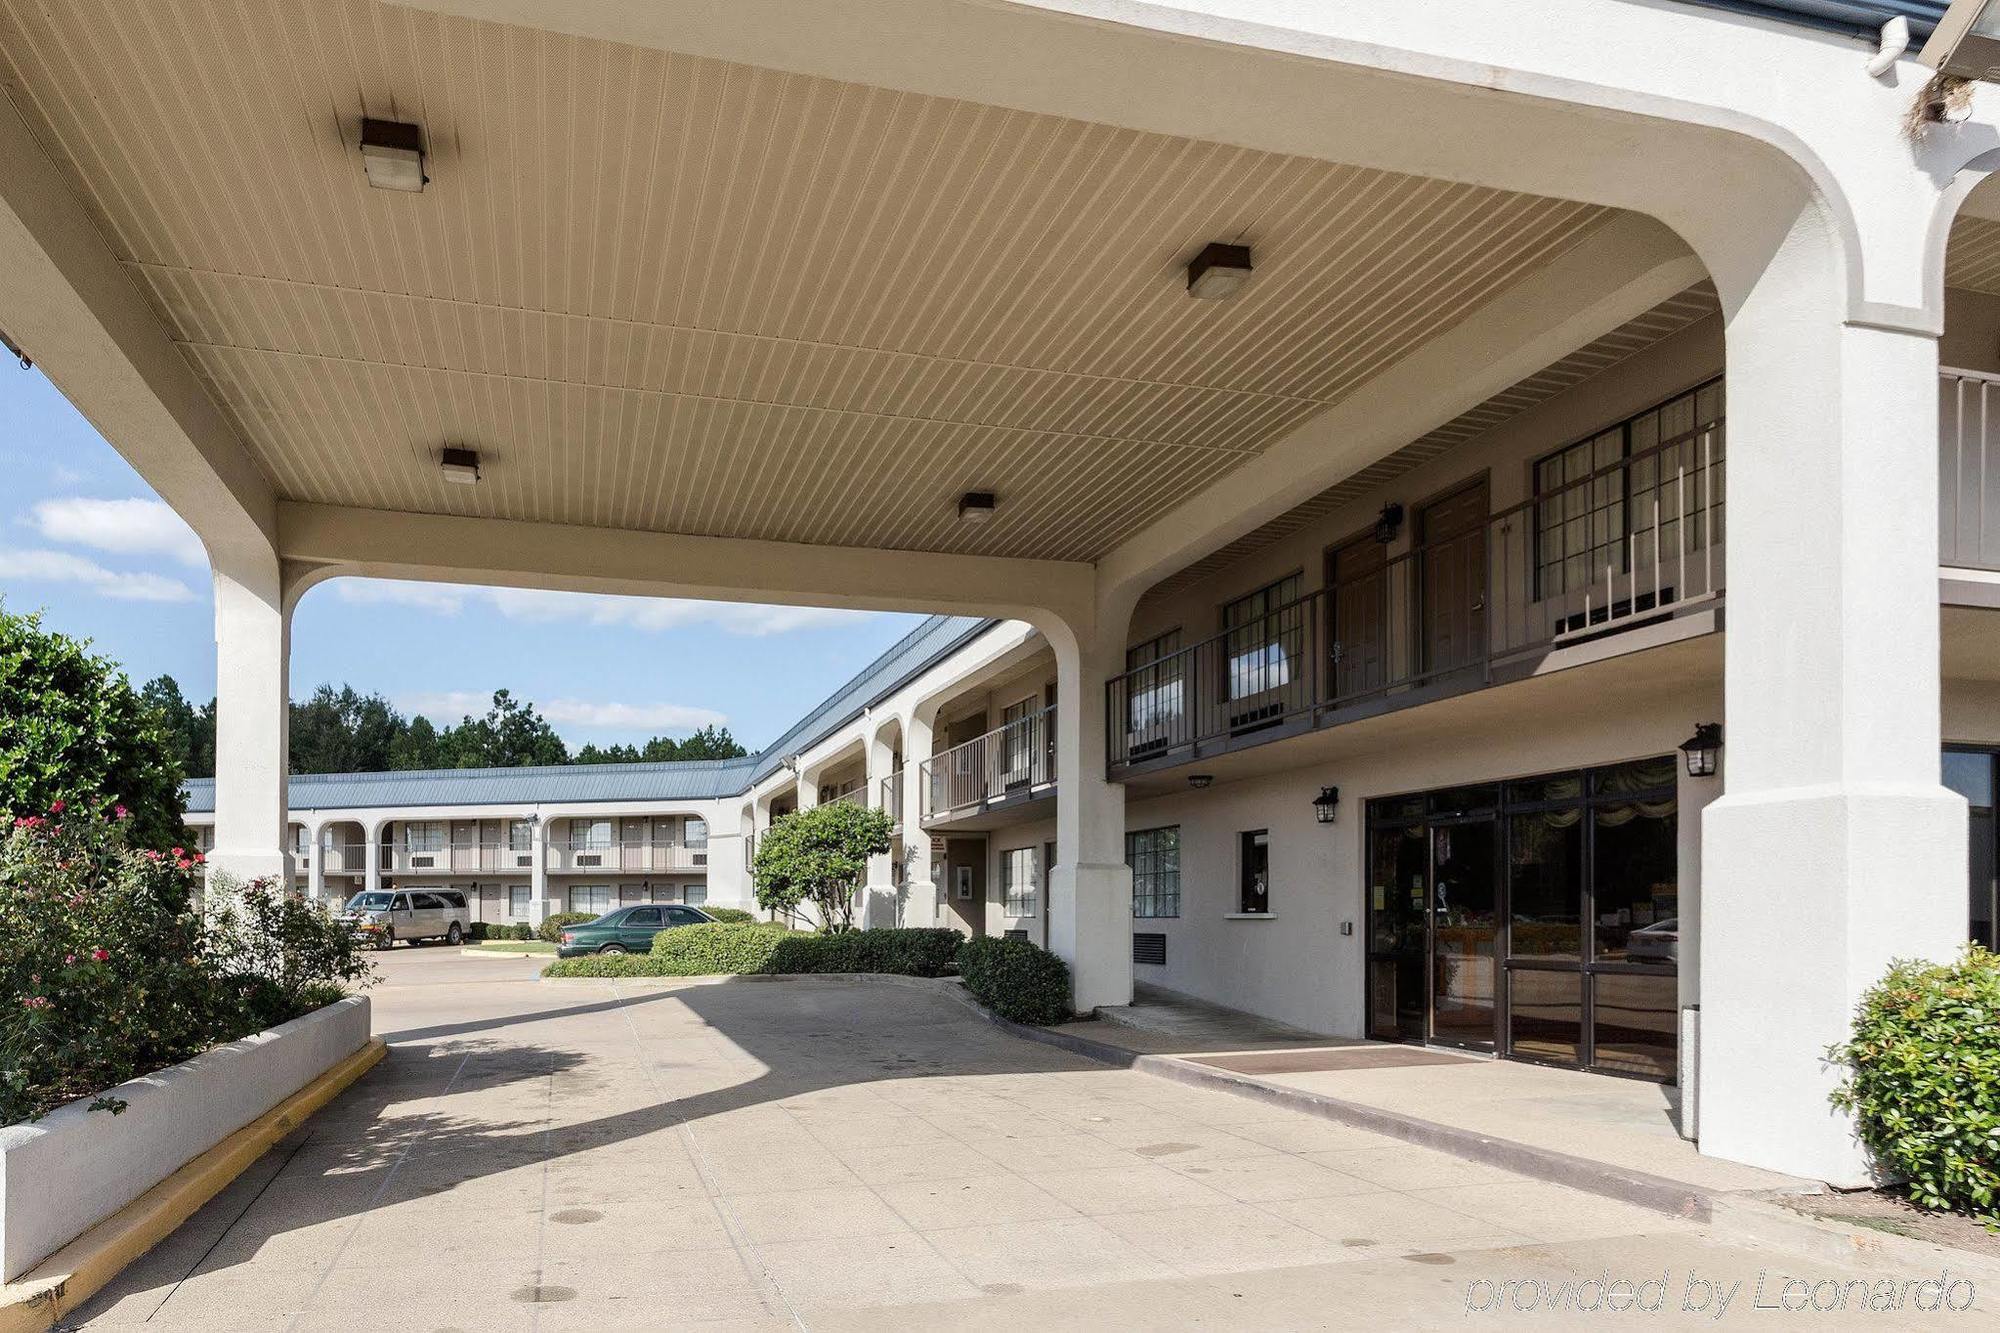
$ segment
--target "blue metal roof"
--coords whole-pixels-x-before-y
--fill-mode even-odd
[[[1693,4],[1866,37],[1873,38],[1890,18],[1900,16],[1909,19],[1914,43],[1922,43],[1948,8],[1947,0],[1685,0]]]
[[[779,768],[788,756],[803,751],[929,667],[1001,622],[982,618],[930,616],[758,754],[728,760],[292,775],[288,782],[288,810],[506,804],[619,802],[718,799],[739,794]],[[214,778],[199,778],[184,783],[188,813],[214,812]]]

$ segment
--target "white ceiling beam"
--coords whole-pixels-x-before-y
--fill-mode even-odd
[[[1111,604],[1134,602],[1151,585],[1257,528],[1707,276],[1701,262],[1665,227],[1635,215],[1618,216],[1551,263],[1475,310],[1456,326],[1423,345],[1246,463],[1169,511],[1112,550],[1099,562],[1100,584]]]
[[[286,502],[280,504],[280,544],[295,591],[343,575],[628,595],[999,617],[1038,622],[1090,614],[1095,571],[1090,564],[684,535],[513,520],[433,515]]]
[[[10,99],[0,93],[0,327],[100,433],[197,532],[214,560],[270,560],[277,527],[275,493],[172,341]]]

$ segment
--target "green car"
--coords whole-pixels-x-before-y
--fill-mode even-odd
[[[645,953],[650,949],[653,938],[660,930],[676,926],[711,923],[715,920],[696,908],[675,904],[635,904],[615,909],[593,920],[563,928],[557,953],[561,959],[593,954]]]

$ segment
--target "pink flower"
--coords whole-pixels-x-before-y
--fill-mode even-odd
[[[176,846],[170,849],[172,854],[176,859],[185,857],[185,852],[182,847]]]
[[[64,801],[59,799],[52,802],[49,808],[49,813],[52,815],[61,814],[66,807]]]
[[[65,965],[73,965],[76,960],[76,956],[73,952],[65,955],[64,959]]]
[[[129,814],[128,808],[120,804],[116,804],[113,809],[114,818],[118,820],[123,820],[127,818]]]
[[[24,998],[22,1002],[24,1007],[31,1010],[41,1010],[50,1008],[53,1004],[47,997],[38,995]]]
[[[91,956],[94,961],[101,963],[107,961],[110,955],[107,949],[100,946],[92,949]]]

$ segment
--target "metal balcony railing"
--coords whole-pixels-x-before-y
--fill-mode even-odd
[[[651,872],[705,869],[707,865],[707,844],[698,845],[661,843],[555,846],[550,848],[550,870],[557,871]]]
[[[962,816],[1000,803],[1037,797],[1053,791],[1056,772],[1052,745],[1055,708],[1048,708],[1008,723],[920,763],[921,786],[925,799],[922,817],[927,820]]]
[[[362,873],[366,871],[367,846],[363,841],[327,845],[320,850],[323,873]]]
[[[1940,565],[2000,571],[2000,375],[1954,369],[1940,370],[1939,435],[1939,509]]]
[[[899,769],[880,781],[879,808],[887,812],[897,833],[901,832],[903,817],[903,789],[904,771]]]
[[[424,849],[397,845],[390,848],[385,868],[398,873],[438,872],[443,873],[526,871],[533,869],[533,853],[529,850],[504,847],[497,844],[447,844],[436,848]]]
[[[1550,649],[1660,618],[1721,593],[1724,573],[1723,427],[1719,418],[1456,531],[1434,534],[1394,558],[1362,550],[1353,562],[1337,562],[1332,584],[1198,643],[1137,666],[1108,682],[1108,763],[1113,770],[1158,761],[1179,761],[1345,720],[1356,712],[1478,688]]]

